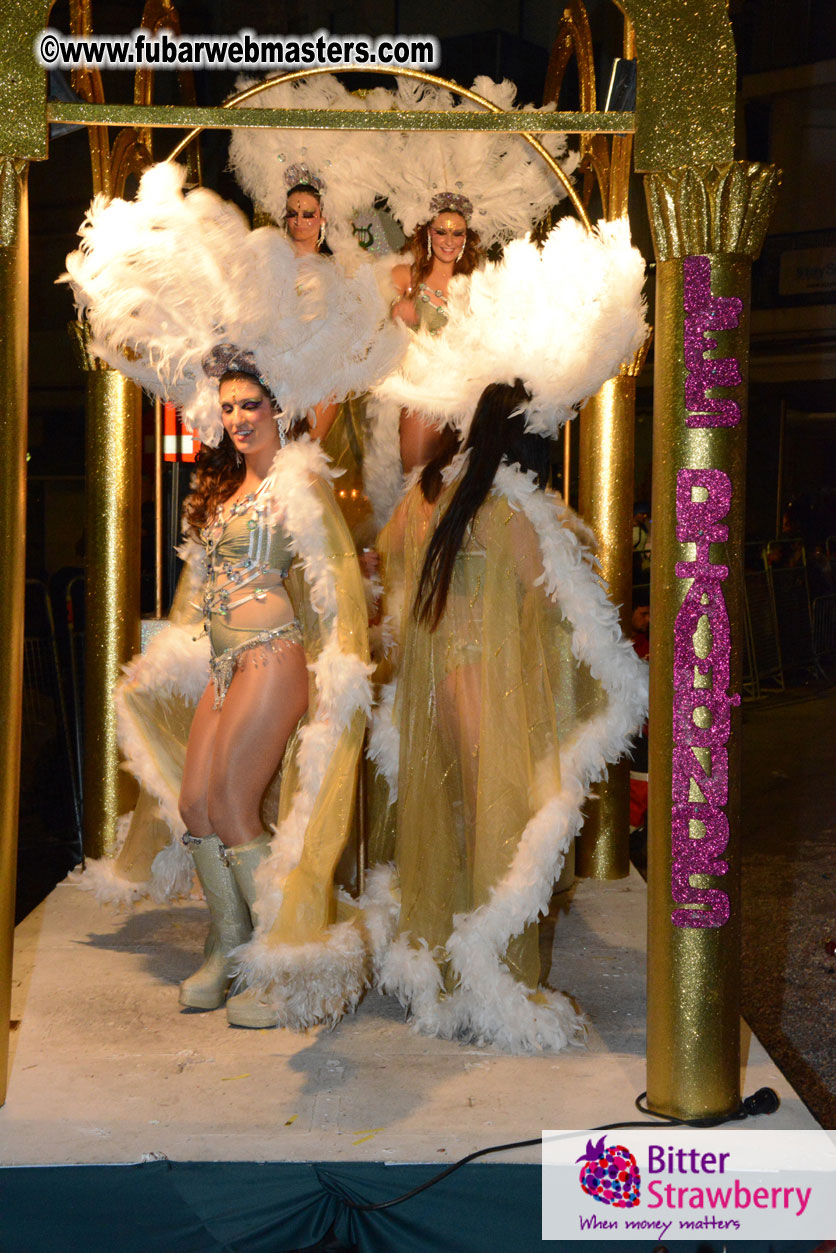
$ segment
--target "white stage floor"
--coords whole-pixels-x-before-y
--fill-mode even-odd
[[[483,1146],[538,1136],[543,1128],[586,1128],[637,1117],[633,1098],[646,1087],[644,1051],[646,885],[634,872],[627,881],[577,884],[570,908],[556,903],[543,943],[553,950],[549,983],[575,997],[590,1019],[588,1046],[553,1056],[521,1058],[415,1035],[394,1000],[369,993],[356,1014],[331,1031],[240,1030],[228,1028],[224,1014],[180,1011],[176,984],[197,965],[205,925],[203,907],[195,902],[168,909],[144,904],[128,914],[98,907],[89,894],[63,884],[18,928],[13,996],[13,1060],[7,1103],[0,1111],[0,1166],[129,1163],[158,1154],[179,1161],[378,1161],[447,1163]],[[770,1118],[740,1125],[787,1129],[818,1126],[744,1024],[744,1094],[769,1085],[781,1096],[781,1110]],[[487,1160],[540,1163],[538,1146]]]

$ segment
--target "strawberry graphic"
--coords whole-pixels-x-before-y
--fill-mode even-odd
[[[639,1204],[640,1194],[640,1173],[635,1158],[628,1149],[620,1145],[605,1146],[606,1137],[602,1136],[596,1144],[588,1140],[585,1154],[576,1160],[583,1163],[580,1175],[580,1183],[583,1191],[601,1203],[619,1208],[631,1208]]]

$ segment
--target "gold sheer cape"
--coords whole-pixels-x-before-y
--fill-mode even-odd
[[[334,483],[334,494],[354,540],[358,551],[371,542],[375,531],[372,515],[372,506],[365,492],[362,472],[366,435],[366,396],[349,398],[341,403],[336,417],[321,443],[335,470],[340,472]]]
[[[283,1024],[302,1027],[321,1020],[333,1021],[359,998],[366,981],[365,938],[346,895],[335,888],[335,874],[350,833],[356,778],[370,702],[366,601],[351,537],[333,496],[328,459],[317,444],[305,436],[277,453],[266,492],[273,520],[287,531],[297,558],[285,585],[302,628],[310,672],[310,707],[291,740],[263,804],[263,817],[276,830],[271,854],[259,871],[256,911],[260,924],[251,942],[240,951],[240,969],[246,981],[274,1000]],[[122,850],[114,861],[89,864],[81,882],[105,899],[128,899],[147,893],[161,900],[189,889],[192,863],[179,840],[184,828],[176,808],[186,743],[193,710],[208,681],[208,644],[199,634],[200,546],[193,546],[168,624],[127,668],[116,694],[121,748],[142,789]]]
[[[375,814],[370,861],[394,859],[401,894],[397,938],[379,959],[379,984],[409,1007],[417,1030],[448,1037],[461,1036],[517,1052],[560,1048],[582,1037],[582,1021],[566,997],[539,986],[538,916],[545,911],[567,849],[582,823],[581,806],[590,786],[625,749],[641,721],[646,701],[645,669],[620,634],[617,617],[576,534],[581,525],[559,500],[536,490],[531,479],[513,467],[501,467],[493,490],[477,515],[456,561],[444,616],[435,632],[416,621],[411,611],[429,532],[449,502],[455,485],[447,486],[433,511],[416,486],[408,493],[379,538],[386,585],[400,629],[397,689],[390,728],[376,726],[371,749],[397,800]]]

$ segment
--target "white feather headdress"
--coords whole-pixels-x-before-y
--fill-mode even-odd
[[[531,240],[514,240],[506,247],[503,258],[466,278],[453,278],[449,290],[449,319],[443,334],[411,333],[410,347],[400,370],[374,389],[376,397],[420,412],[423,418],[441,425],[450,422],[466,433],[479,397],[487,384],[521,379],[532,397],[526,408],[527,429],[552,437],[582,401],[597,391],[639,347],[647,333],[642,292],[646,268],[641,254],[631,244],[627,220],[600,223],[591,233],[573,218],[565,218],[551,231],[541,251]]]
[[[434,216],[433,202],[438,197],[465,197],[472,207],[469,224],[478,233],[484,247],[526,234],[566,192],[561,182],[520,135],[487,132],[400,132],[396,151],[390,151],[383,170],[389,207],[407,236]],[[461,113],[479,111],[479,106],[464,99],[457,104],[449,90],[408,79],[398,79],[390,107],[401,110]],[[474,81],[472,90],[508,112],[515,108],[516,86],[507,79],[498,84],[483,75]],[[566,136],[552,132],[538,137],[567,175],[577,166],[578,154],[567,152]],[[554,112],[554,103],[536,111]]]
[[[283,221],[287,194],[296,183],[310,182],[320,194],[328,243],[341,260],[358,251],[351,220],[359,214],[371,215],[375,199],[381,192],[374,172],[382,165],[379,158],[371,165],[368,159],[368,150],[385,142],[386,136],[347,131],[340,134],[327,130],[237,129],[232,132],[229,150],[230,167],[243,191],[276,222]],[[246,102],[246,107],[352,111],[361,112],[368,108],[365,101],[353,95],[331,74],[269,87]],[[241,76],[235,84],[238,92],[255,84],[258,80]]]
[[[243,190],[278,222],[283,217],[288,189],[287,170],[304,166],[324,185],[321,192],[330,243],[342,254],[351,239],[351,218],[359,213],[371,213],[375,198],[383,196],[407,236],[434,216],[433,200],[440,196],[464,198],[473,207],[469,222],[485,246],[527,233],[566,192],[560,181],[521,136],[489,132],[345,131],[338,136],[327,130],[235,130],[230,143],[230,163]],[[269,88],[247,102],[248,106],[367,111],[480,112],[480,106],[462,99],[458,104],[450,90],[399,77],[394,88],[378,88],[357,99],[331,74]],[[476,79],[472,90],[505,110],[515,109],[516,87],[508,79],[498,84],[485,76]],[[553,132],[538,136],[567,174],[575,168],[579,154],[567,152],[566,136]],[[255,83],[254,79],[238,79],[239,90]],[[554,103],[536,111],[554,112]]]
[[[363,265],[351,278],[326,257],[297,258],[289,241],[275,227],[252,230],[240,210],[205,188],[183,195],[184,168],[164,163],[145,171],[135,202],[96,197],[81,228],[82,247],[68,256],[64,279],[73,289],[79,316],[90,321],[94,353],[151,392],[181,407],[185,423],[206,443],[217,444],[223,433],[218,402],[218,379],[207,374],[203,364],[218,345],[233,345],[254,357],[258,374],[289,419],[305,414],[316,403],[362,393],[396,366],[404,350],[403,331],[390,322],[371,267]]]

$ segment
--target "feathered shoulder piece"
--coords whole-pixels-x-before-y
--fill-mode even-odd
[[[247,356],[289,420],[321,402],[362,392],[396,366],[403,352],[403,332],[391,323],[370,266],[350,277],[325,257],[297,258],[290,243],[276,227],[251,230],[243,213],[215,193],[201,188],[184,195],[184,168],[163,163],[144,172],[136,201],[95,199],[80,230],[81,247],[67,258],[67,272],[61,278],[72,286],[79,317],[90,321],[94,353],[151,392],[181,407],[185,421],[205,443],[218,444],[223,431],[217,399],[218,377],[210,365],[219,348]]]
[[[532,397],[526,409],[527,428],[545,436],[554,436],[564,421],[632,356],[647,334],[643,295],[645,265],[641,254],[631,245],[627,220],[600,223],[591,233],[573,218],[564,218],[550,233],[541,250],[530,240],[514,240],[506,247],[502,260],[451,282],[447,325],[442,335],[432,336],[425,331],[411,333],[409,350],[401,368],[374,391],[381,398],[420,412],[428,421],[456,424],[465,435],[480,395],[489,383],[522,381]]]

